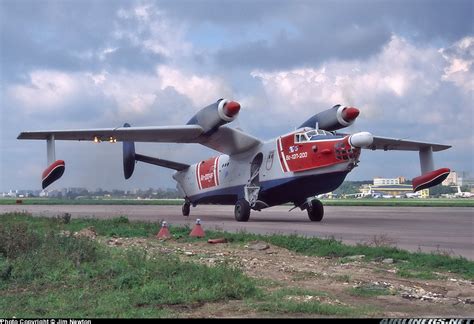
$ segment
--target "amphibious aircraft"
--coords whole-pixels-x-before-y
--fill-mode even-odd
[[[190,215],[190,207],[202,204],[235,204],[234,215],[237,221],[248,221],[251,211],[287,203],[306,211],[311,221],[321,221],[324,214],[323,204],[314,196],[332,191],[341,185],[348,173],[358,165],[361,149],[419,151],[421,175],[413,179],[413,190],[416,191],[433,186],[443,181],[451,171],[447,168],[434,169],[433,152],[449,149],[449,145],[411,141],[375,136],[367,132],[348,134],[336,132],[353,124],[360,112],[357,108],[339,105],[315,114],[300,125],[297,129],[267,141],[263,141],[240,130],[226,125],[236,119],[241,109],[239,102],[224,99],[220,99],[198,111],[185,125],[171,126],[132,127],[126,122],[122,127],[98,129],[60,130],[21,132],[17,139],[46,140],[48,166],[42,175],[42,187],[45,188],[62,176],[65,169],[65,161],[55,159],[55,140],[67,140],[101,142],[123,142],[123,168],[125,180],[132,176],[137,161],[176,170],[173,176],[185,201],[182,207],[182,215]],[[134,142],[198,143],[216,151],[221,154],[191,165],[136,153]]]

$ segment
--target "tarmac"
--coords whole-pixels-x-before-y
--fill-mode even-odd
[[[249,222],[244,223],[235,221],[232,206],[201,205],[191,209],[190,217],[181,216],[181,206],[133,205],[3,205],[0,208],[0,214],[15,211],[25,211],[37,216],[56,216],[68,212],[74,217],[86,217],[109,218],[123,215],[132,220],[159,222],[165,219],[170,226],[183,225],[188,224],[191,228],[197,218],[201,219],[203,229],[218,229],[232,232],[243,231],[254,233],[267,234],[273,233],[294,234],[311,237],[332,238],[351,244],[391,244],[400,248],[415,251],[445,253],[474,260],[473,230],[474,208],[466,207],[394,207],[326,206],[324,218],[321,222],[310,222],[305,211],[297,209],[289,212],[290,206],[277,206],[259,212],[252,211]]]

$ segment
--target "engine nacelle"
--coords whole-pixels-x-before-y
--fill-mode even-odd
[[[299,128],[307,127],[316,128],[316,124],[319,129],[322,129],[329,131],[333,131],[347,127],[354,123],[355,120],[359,114],[359,109],[352,107],[348,107],[340,105],[335,105],[335,106],[327,110],[321,112],[313,116],[303,123]]]
[[[239,112],[240,108],[240,104],[236,102],[225,99],[220,99],[215,103],[210,105],[203,108],[198,112],[188,121],[187,125],[198,125],[202,127],[205,133],[211,132],[220,126],[228,123],[233,121],[237,116]]]

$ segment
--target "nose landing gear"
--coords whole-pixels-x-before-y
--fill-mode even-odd
[[[190,202],[186,200],[185,201],[182,207],[182,212],[183,216],[189,216],[190,212]]]

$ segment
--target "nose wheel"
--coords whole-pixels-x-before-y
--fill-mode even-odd
[[[318,222],[322,220],[324,215],[324,209],[323,205],[319,200],[315,199],[313,199],[308,205],[307,210],[308,216],[311,221],[315,221]]]
[[[183,216],[189,216],[190,212],[190,202],[186,201],[185,202],[182,207],[182,212]]]

